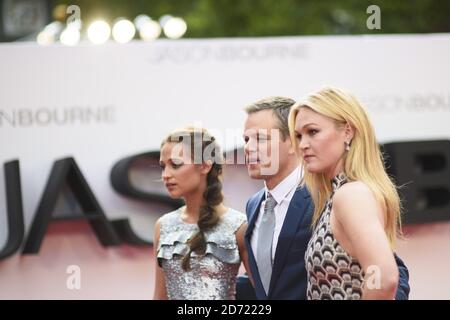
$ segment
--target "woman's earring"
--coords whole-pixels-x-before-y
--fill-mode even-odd
[[[348,151],[350,150],[350,142],[345,141],[345,150]]]

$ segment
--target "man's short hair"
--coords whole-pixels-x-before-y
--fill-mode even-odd
[[[249,114],[255,113],[262,110],[272,110],[277,122],[277,126],[281,133],[283,140],[289,137],[288,118],[291,106],[295,104],[295,102],[293,99],[279,96],[273,96],[275,97],[270,97],[259,100],[247,106],[244,110]]]

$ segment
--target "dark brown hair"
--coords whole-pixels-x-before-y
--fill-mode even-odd
[[[182,259],[182,266],[185,271],[190,270],[190,254],[194,252],[199,255],[204,255],[206,250],[206,245],[205,232],[214,227],[219,222],[220,217],[215,208],[223,202],[222,183],[220,178],[222,173],[222,166],[223,160],[220,148],[214,137],[209,134],[206,129],[191,127],[188,127],[171,132],[162,142],[161,147],[167,143],[182,143],[190,149],[191,158],[195,164],[199,164],[204,163],[209,160],[212,162],[212,166],[206,177],[206,189],[203,194],[204,202],[200,208],[199,218],[197,223],[199,230],[193,237],[188,240],[189,251]]]

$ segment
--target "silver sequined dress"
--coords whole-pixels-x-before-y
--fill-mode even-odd
[[[181,218],[181,208],[160,217],[160,237],[157,252],[158,263],[164,269],[167,294],[169,299],[180,300],[228,300],[235,299],[236,276],[238,273],[241,262],[235,233],[246,220],[245,214],[232,209],[228,210],[222,217],[220,222],[213,228],[205,233],[207,243],[205,256],[199,256],[195,253],[191,252],[190,271],[183,271],[181,264],[181,259],[189,250],[187,242],[198,230],[197,224],[186,223]]]

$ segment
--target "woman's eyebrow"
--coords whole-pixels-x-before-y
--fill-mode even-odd
[[[318,125],[316,123],[310,122],[312,123],[308,123],[302,126],[300,129],[301,130],[309,126],[314,125]]]

